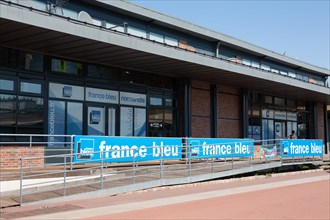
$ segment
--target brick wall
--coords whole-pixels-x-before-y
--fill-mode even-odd
[[[324,105],[320,103],[318,103],[317,106],[317,124],[318,136],[314,138],[319,139],[324,139],[325,137],[325,129],[324,124],[325,126],[324,121]]]
[[[191,88],[192,98],[192,107],[191,111],[192,113],[192,137],[210,137],[210,87],[209,83],[204,82],[200,81],[192,81],[191,84],[192,90]]]
[[[222,138],[238,138],[242,137],[242,103],[241,90],[237,88],[219,85],[218,86],[218,136]]]
[[[0,167],[3,168],[19,168],[20,166],[20,158],[33,157],[43,157],[44,155],[44,147],[42,146],[36,146],[32,147],[32,151],[30,153],[30,149],[29,146],[0,146]],[[39,158],[37,159],[27,160],[23,160],[23,167],[34,166],[42,167],[44,164],[44,160],[43,158]]]

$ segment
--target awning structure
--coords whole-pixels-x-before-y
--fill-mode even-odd
[[[121,33],[69,19],[57,16],[25,9],[13,10],[11,6],[0,5],[0,46],[22,49],[59,57],[81,61],[121,67],[129,69],[175,77],[187,77],[236,87],[256,90],[280,96],[330,104],[330,88],[305,82],[277,74],[223,60],[213,57],[154,42],[147,39],[132,36],[128,34]]]

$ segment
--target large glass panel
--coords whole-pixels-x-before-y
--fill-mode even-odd
[[[88,120],[88,135],[105,135],[105,109],[102,107],[88,107],[88,116],[87,114]]]
[[[161,97],[150,97],[150,105],[157,106],[162,106],[163,105],[163,101]]]
[[[255,61],[252,61],[252,67],[259,68],[260,68],[260,66],[259,62]]]
[[[111,136],[115,136],[116,134],[116,109],[114,108],[109,108],[108,111],[108,135]]]
[[[118,81],[117,80],[119,79],[120,72],[118,69],[112,68],[106,66],[98,65],[88,65],[88,70],[87,74],[89,77],[105,79]]]
[[[120,136],[133,136],[133,108],[131,107],[121,107],[120,114]]]
[[[121,81],[132,84],[146,84],[145,81],[146,78],[144,74],[142,73],[134,72],[126,70],[127,71],[122,71],[121,77]]]
[[[289,136],[294,129],[295,133],[297,133],[297,122],[288,121],[287,124],[287,132],[286,136]]]
[[[77,62],[70,61],[59,59],[57,59],[53,58],[52,61],[51,66],[51,70],[54,72],[59,72],[71,74],[77,75],[82,73],[82,64]]]
[[[274,100],[274,104],[278,106],[285,106],[285,100],[286,99],[282,98],[275,97]]]
[[[151,41],[152,40],[163,43],[164,41],[164,36],[163,35],[151,32],[150,33],[149,37]]]
[[[134,27],[128,26],[128,33],[135,36],[146,38],[146,31],[144,30],[139,29]]]
[[[149,136],[155,137],[159,137],[163,136],[163,131],[164,123],[163,125],[164,115],[164,110],[161,108],[150,108],[149,111]]]
[[[174,106],[173,105],[173,98],[171,97],[166,97],[165,100],[165,106],[170,107]]]
[[[20,51],[20,58],[19,63],[20,61],[19,67],[20,69],[31,70],[41,72],[43,71],[43,55],[39,54],[32,53],[23,51]]]
[[[25,82],[21,82],[20,85],[20,91],[23,92],[39,94],[41,94],[42,86],[40,83],[35,83]]]
[[[16,96],[12,95],[10,95],[0,94],[0,118],[1,118],[0,122],[0,126],[8,126],[15,125],[16,121]]]
[[[11,80],[0,79],[0,90],[14,91],[14,82],[15,81]]]
[[[17,68],[18,64],[18,50],[11,49],[2,47],[0,47],[0,66],[12,68]]]
[[[267,119],[263,119],[262,122],[262,139],[265,140],[273,140],[274,138],[274,121],[272,120]],[[271,142],[267,141],[268,144]]]
[[[48,105],[48,134],[51,135],[61,135],[65,134],[65,102],[61,101],[59,101],[49,100]],[[59,136],[50,136],[48,137],[49,145],[50,147],[57,146],[63,146],[64,138]]]
[[[44,117],[43,118],[44,107],[43,98],[31,97],[19,96],[18,109],[18,116],[17,125],[21,126],[32,125],[37,126],[41,126],[43,125]]]
[[[134,111],[134,136],[146,136],[146,109],[142,108],[135,108]]]
[[[80,135],[82,134],[82,130],[83,112],[83,107],[82,103],[80,103],[68,102],[67,105],[67,135]]]
[[[173,117],[173,111],[170,109],[166,109],[164,112],[164,135],[165,137],[169,137],[174,136],[174,132]]]
[[[174,38],[166,36],[165,37],[165,43],[172,46],[178,46],[178,40]]]

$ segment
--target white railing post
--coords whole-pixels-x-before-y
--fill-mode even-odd
[[[160,178],[162,182],[163,180],[163,151],[162,147],[164,146],[160,146]]]
[[[64,196],[66,196],[66,179],[67,175],[66,168],[66,162],[67,164],[66,159],[66,155],[64,155]]]
[[[23,188],[22,190],[23,186],[23,161],[21,157],[20,160],[20,206],[22,206],[23,198],[22,199],[23,195]]]
[[[73,144],[74,136],[76,135],[71,135],[70,140],[70,169],[72,172],[73,168]]]

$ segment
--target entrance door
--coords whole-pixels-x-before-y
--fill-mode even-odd
[[[88,106],[87,109],[87,135],[97,135],[102,136],[106,135],[111,136],[115,136],[116,134],[116,108],[111,106],[104,106],[100,107],[96,106]]]
[[[275,121],[274,126],[275,130],[274,128],[275,132],[275,139],[282,139],[286,137],[286,129],[285,122],[283,121]]]

